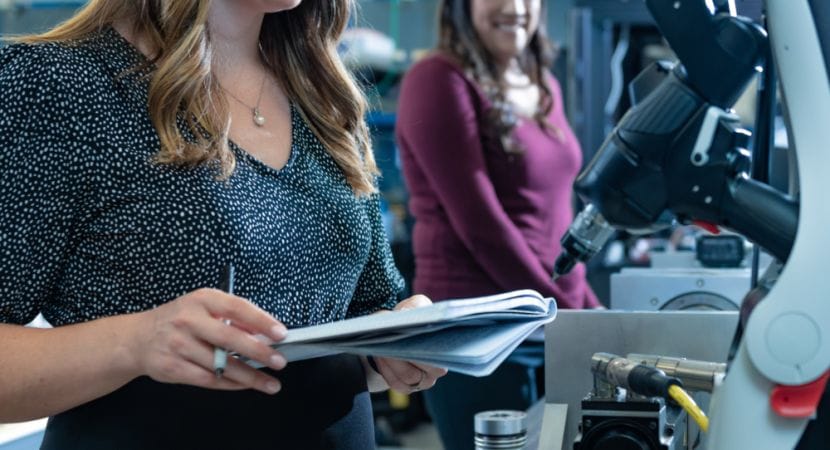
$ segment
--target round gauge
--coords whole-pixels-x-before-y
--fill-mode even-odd
[[[688,292],[673,298],[664,304],[660,309],[663,310],[698,310],[721,311],[738,311],[739,309],[737,305],[725,297],[711,292]]]

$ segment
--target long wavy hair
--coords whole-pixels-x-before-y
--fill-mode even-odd
[[[497,134],[505,152],[512,154],[521,154],[525,150],[512,138],[512,133],[518,122],[518,118],[511,103],[506,98],[507,87],[497,74],[494,58],[483,44],[476,31],[472,21],[471,0],[442,0],[440,8],[440,36],[437,50],[448,54],[458,60],[464,67],[466,74],[481,87],[493,106],[485,117]],[[554,107],[551,89],[546,79],[547,69],[552,66],[555,55],[555,49],[546,35],[546,2],[542,0],[542,4],[538,27],[524,51],[518,58],[518,63],[521,69],[539,89],[540,94],[539,103],[533,118],[541,128],[556,137],[561,137],[561,132],[546,119]]]
[[[236,162],[228,143],[229,116],[227,101],[211,71],[212,48],[207,25],[208,13],[212,0],[91,0],[74,17],[43,34],[25,37],[19,40],[31,43],[79,40],[118,21],[127,20],[133,22],[135,32],[147,38],[156,53],[150,62],[153,67],[149,88],[149,114],[160,138],[161,148],[155,159],[160,163],[190,167],[214,161],[219,163],[221,178],[227,178],[233,172]],[[354,0],[308,0],[291,10],[266,15],[259,35],[264,62],[282,86],[290,100],[298,106],[312,130],[338,165],[356,196],[375,192],[374,179],[378,173],[364,116],[367,106],[366,100],[337,54],[336,44],[354,7]],[[184,119],[185,132],[177,125],[177,119]]]

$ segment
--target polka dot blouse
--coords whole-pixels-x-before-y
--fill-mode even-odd
[[[161,144],[147,113],[147,78],[133,70],[142,60],[140,53],[110,27],[76,44],[11,45],[0,50],[0,310],[0,322],[25,324],[40,312],[55,326],[150,309],[198,288],[217,287],[221,266],[232,262],[236,269],[235,293],[249,299],[291,327],[323,323],[394,307],[403,288],[381,225],[378,196],[354,197],[341,171],[296,110],[292,108],[292,142],[290,160],[282,170],[272,169],[233,145],[238,164],[231,178],[221,181],[209,166],[185,169],[151,163]]]

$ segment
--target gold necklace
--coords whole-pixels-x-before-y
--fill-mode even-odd
[[[260,113],[260,104],[264,89],[265,81],[268,74],[264,74],[262,80],[257,100],[256,105],[252,107],[222,86],[222,90],[231,96],[235,100],[246,107],[251,110],[252,114],[252,118],[254,123],[257,127],[261,127],[265,125],[267,119]]]

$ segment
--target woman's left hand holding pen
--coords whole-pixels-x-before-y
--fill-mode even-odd
[[[236,352],[275,370],[284,369],[287,360],[267,344],[256,338],[257,334],[265,335],[274,341],[283,340],[286,334],[286,327],[270,315],[245,299],[214,289],[200,289],[184,295],[155,309],[132,315],[131,330],[134,335],[132,353],[136,370],[142,375],[147,375],[157,381],[186,384],[214,389],[229,390],[254,389],[270,394],[278,392],[282,386],[278,380],[235,359],[230,357],[221,379],[214,375],[214,349],[218,347]],[[232,325],[228,325],[218,318],[231,320]]]

